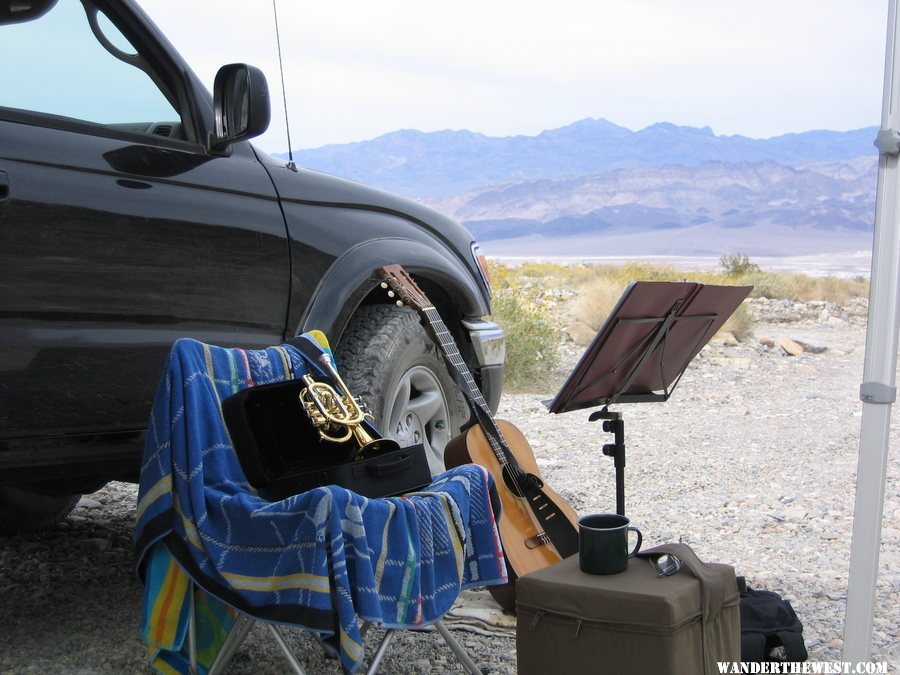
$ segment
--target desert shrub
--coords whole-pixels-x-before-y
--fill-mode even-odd
[[[586,346],[593,338],[607,317],[612,311],[629,282],[624,282],[620,279],[605,276],[597,278],[582,286],[569,311],[566,331],[576,344]]]
[[[738,282],[754,285],[752,296],[797,301],[812,301],[821,300],[842,305],[855,298],[868,296],[869,284],[865,279],[847,279],[829,276],[823,277],[813,277],[802,274],[793,274],[768,271],[760,271],[740,276]]]
[[[518,276],[532,278],[545,278],[552,275],[564,273],[564,267],[553,263],[529,262],[522,262],[515,270]]]
[[[753,285],[752,297],[762,297],[776,299],[794,299],[797,285],[790,279],[790,275],[768,271],[761,271],[741,276],[738,280],[740,284]]]
[[[506,352],[504,389],[508,391],[530,391],[539,389],[549,376],[558,363],[558,334],[551,322],[534,310],[530,309],[513,294],[506,292],[498,292],[493,301],[493,320],[502,326],[506,334]]]
[[[560,336],[555,320],[548,307],[538,301],[538,286],[532,283],[524,283],[514,269],[492,265],[491,270],[493,292],[492,309],[492,319],[502,326],[506,334],[506,352],[504,390],[509,392],[524,391],[542,391],[545,383],[559,363],[558,345]]]
[[[751,262],[748,256],[743,254],[737,254],[733,255],[722,255],[719,262],[726,275],[731,276],[742,276],[751,273],[760,271],[759,265]]]
[[[846,305],[852,298],[867,297],[869,293],[869,282],[864,278],[845,279],[834,277],[822,277],[816,279],[816,289],[815,293],[818,297],[809,299],[823,300],[834,302],[840,305]]]
[[[754,315],[750,312],[745,303],[742,303],[721,328],[720,332],[730,333],[740,342],[744,342],[748,340],[753,336],[755,324]]]

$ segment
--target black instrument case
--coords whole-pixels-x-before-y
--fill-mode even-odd
[[[300,401],[300,392],[307,386],[301,379],[281,382],[246,388],[224,400],[222,404],[223,415],[238,458],[247,479],[263,498],[273,502],[317,487],[335,484],[371,498],[392,496],[418,490],[432,482],[423,445],[416,445],[385,452],[363,459],[353,459],[360,447],[354,439],[340,443],[324,440],[310,420]],[[366,430],[377,439],[378,433],[367,423]]]

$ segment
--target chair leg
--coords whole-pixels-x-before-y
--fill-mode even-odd
[[[482,675],[482,671],[462,646],[452,635],[448,629],[443,624],[439,619],[434,625],[445,641],[460,661],[468,670],[473,675]]]
[[[434,623],[434,626],[462,664],[464,665],[471,675],[482,675],[482,671],[459,642],[453,636],[440,620]],[[366,675],[375,675],[380,664],[397,629],[388,629],[378,647],[366,672]]]
[[[251,629],[254,622],[254,620],[243,614],[239,614],[231,630],[219,650],[214,661],[209,668],[208,675],[216,675],[225,669],[236,651],[242,643]]]
[[[396,632],[396,629],[388,629],[378,647],[366,672],[366,675],[375,675],[381,662],[383,659],[388,647]]]
[[[268,624],[268,628],[283,654],[297,675],[305,675],[305,671],[287,644],[281,631],[278,626],[272,624]]]
[[[232,627],[220,648],[208,671],[208,675],[216,675],[225,669],[237,650],[246,638],[253,626],[254,619],[243,613],[239,613]],[[189,585],[189,608],[187,633],[189,664],[189,675],[197,675],[199,672],[197,650],[197,643],[196,620],[194,598],[194,585],[192,581]],[[306,675],[305,671],[291,650],[278,626],[271,624],[266,624],[274,639],[296,675]]]
[[[193,582],[190,582],[188,590],[189,613],[188,620],[188,643],[189,665],[189,671],[190,675],[197,675],[199,671],[198,664],[196,639],[196,626],[194,598],[194,587]]]

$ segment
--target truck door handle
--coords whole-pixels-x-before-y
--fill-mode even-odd
[[[0,171],[0,202],[6,201],[9,197],[9,182],[7,173],[3,171]]]

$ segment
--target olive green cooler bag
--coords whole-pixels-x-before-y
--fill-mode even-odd
[[[671,553],[681,560],[684,569],[671,576],[660,576],[648,559],[630,558],[626,572],[608,575],[594,575],[581,572],[577,554],[559,563],[519,578],[516,585],[517,605],[517,666],[519,675],[555,673],[694,675],[718,673],[717,662],[740,662],[740,630],[739,595],[734,570],[730,565],[702,563],[686,544],[668,544],[638,554]]]

